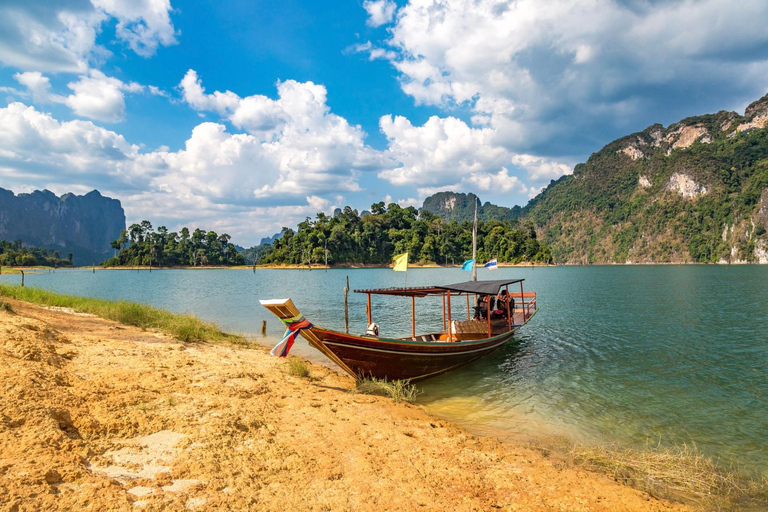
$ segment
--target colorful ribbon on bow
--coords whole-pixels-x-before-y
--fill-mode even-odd
[[[286,326],[286,331],[283,337],[280,341],[270,352],[271,356],[286,357],[295,341],[296,337],[302,329],[307,329],[314,326],[300,314],[299,316],[282,319],[281,320]]]

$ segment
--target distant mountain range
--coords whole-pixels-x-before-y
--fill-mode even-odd
[[[587,162],[576,166],[573,173],[554,181],[524,207],[505,208],[486,203],[478,209],[479,220],[516,220],[532,222],[537,228],[539,239],[550,247],[555,262],[569,264],[612,263],[755,262],[768,263],[768,99],[767,95],[750,105],[742,116],[734,112],[721,112],[684,119],[667,127],[657,124],[612,142],[590,157]],[[423,208],[447,220],[469,221],[473,219],[475,194],[441,192],[425,199]]]
[[[610,143],[574,169],[573,174],[553,182],[521,211],[521,218],[532,221],[538,228],[539,238],[550,246],[555,263],[730,262],[768,262],[768,95],[748,106],[744,116],[725,111],[685,119],[666,128],[658,124]]]
[[[82,196],[71,194],[65,194],[59,198],[48,190],[16,195],[11,191],[0,188],[0,240],[14,241],[21,239],[23,246],[41,247],[59,251],[63,259],[72,252],[74,265],[89,265],[94,262],[99,263],[113,254],[109,243],[118,238],[126,226],[125,214],[119,200],[104,197],[96,190]]]

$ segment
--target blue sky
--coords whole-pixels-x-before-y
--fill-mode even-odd
[[[315,213],[349,205],[362,210],[379,201],[419,206],[425,197],[443,189],[476,193],[484,200],[507,206],[523,203],[611,140],[658,122],[666,125],[687,116],[723,110],[739,110],[768,91],[768,2],[761,1],[685,0],[654,1],[526,0],[412,0],[182,2],[165,0],[64,0],[59,2],[7,0],[0,4],[0,186],[18,192],[47,188],[58,194],[94,190],[121,200],[130,223],[146,219],[174,230],[184,225],[229,232],[237,243],[248,246]]]

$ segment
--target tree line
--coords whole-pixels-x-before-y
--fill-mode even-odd
[[[199,266],[203,265],[220,266],[244,265],[245,261],[234,245],[230,243],[231,236],[225,233],[220,235],[213,231],[206,231],[198,228],[191,232],[186,226],[178,232],[169,232],[165,226],[161,226],[154,230],[150,221],[144,220],[138,224],[132,224],[127,230],[123,230],[119,238],[110,243],[116,255],[102,264],[105,266]]]
[[[57,268],[59,267],[72,266],[72,253],[68,254],[67,259],[62,259],[59,251],[44,248],[30,247],[24,247],[21,239],[12,242],[0,240],[0,265],[9,266],[45,266]]]
[[[410,207],[403,208],[394,203],[385,206],[384,201],[371,205],[371,213],[360,215],[358,211],[348,206],[334,216],[318,213],[314,220],[309,217],[297,225],[297,231],[284,227],[280,238],[258,251],[258,264],[291,264],[324,263],[326,256],[329,264],[351,263],[368,264],[386,264],[391,262],[393,255],[408,252],[410,261],[423,263],[456,264],[472,257],[472,222],[447,221],[431,212]],[[548,263],[552,260],[548,246],[537,240],[536,232],[532,224],[513,221],[492,220],[478,223],[477,258],[479,263],[495,258],[501,263],[514,263],[527,262]]]

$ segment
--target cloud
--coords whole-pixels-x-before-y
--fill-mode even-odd
[[[553,155],[582,154],[626,131],[628,123],[642,123],[638,129],[657,121],[672,121],[703,109],[738,108],[740,104],[722,105],[723,97],[737,103],[763,95],[768,75],[768,60],[764,59],[768,40],[765,22],[768,17],[768,3],[760,0],[740,1],[738,9],[726,0],[684,0],[667,2],[566,0],[551,1],[447,0],[439,2],[410,2],[400,8],[384,42],[395,55],[379,50],[380,44],[372,43],[367,51],[389,59],[400,75],[402,89],[418,103],[446,108],[470,108],[478,125],[497,128],[497,143],[516,152],[546,151]]]
[[[158,46],[170,46],[177,43],[175,30],[170,19],[170,14],[171,9],[170,0],[132,0],[128,2],[120,0],[92,0],[94,5],[108,15],[117,20],[116,33],[118,39],[122,40],[137,54],[146,57],[154,55]]]
[[[49,78],[44,76],[39,72],[24,72],[14,74],[13,77],[16,81],[25,86],[31,95],[35,103],[47,103],[51,101],[50,87],[51,87]]]
[[[89,183],[90,189],[94,187],[127,190],[142,186],[153,176],[158,174],[163,168],[162,160],[151,154],[140,154],[138,147],[127,142],[121,135],[97,126],[88,121],[59,122],[51,116],[21,103],[15,102],[0,110],[0,173],[3,177],[3,181],[14,186],[32,182],[36,183],[67,184]]]
[[[367,23],[369,26],[376,27],[389,23],[393,20],[395,12],[397,8],[396,4],[390,0],[365,0],[363,3],[363,7],[367,12],[369,16]]]
[[[108,77],[97,71],[92,71],[90,76],[81,76],[79,80],[68,84],[73,93],[66,98],[66,103],[77,115],[107,122],[114,123],[123,121],[125,112],[125,103],[123,91],[124,85],[120,80]]]
[[[92,61],[99,61],[110,54],[106,49],[96,44],[97,37],[108,20],[116,20],[115,37],[141,56],[152,56],[159,46],[167,46],[176,43],[176,33],[169,16],[171,8],[169,0],[139,0],[128,2],[109,0],[64,0],[53,2],[25,2],[18,0],[11,0],[0,5],[0,60],[4,65],[30,71],[83,73],[88,70]]]
[[[230,91],[207,94],[194,70],[189,70],[180,84],[184,100],[196,110],[214,112],[237,128],[246,130],[251,141],[260,148],[265,160],[271,161],[274,180],[254,190],[254,197],[265,198],[275,194],[302,196],[312,192],[347,191],[360,190],[356,177],[361,172],[380,170],[388,163],[382,155],[364,143],[365,134],[359,126],[352,126],[343,118],[332,113],[326,103],[326,90],[324,86],[309,82],[301,83],[289,80],[277,84],[278,99],[274,100],[262,95],[254,95],[243,98]]]
[[[31,97],[35,104],[58,103],[66,104],[79,116],[111,123],[115,123],[124,120],[125,110],[125,93],[143,93],[148,90],[150,94],[168,97],[168,94],[154,86],[146,87],[135,82],[126,83],[113,77],[108,77],[99,71],[92,69],[88,75],[81,75],[78,80],[69,83],[68,88],[74,92],[67,97],[51,93],[50,79],[39,72],[29,72],[17,73],[12,76],[19,82],[26,87],[28,92],[15,91],[17,95],[24,97]]]
[[[529,195],[549,180],[571,172],[570,165],[539,156],[511,152],[498,142],[499,136],[496,129],[490,127],[472,128],[461,120],[452,117],[444,118],[433,116],[422,126],[413,126],[409,120],[403,117],[384,116],[380,120],[381,131],[388,137],[388,155],[401,165],[379,172],[379,177],[399,186],[417,186],[421,198],[438,191],[450,189],[470,189],[495,194],[523,193]],[[526,175],[525,182],[517,175]]]

